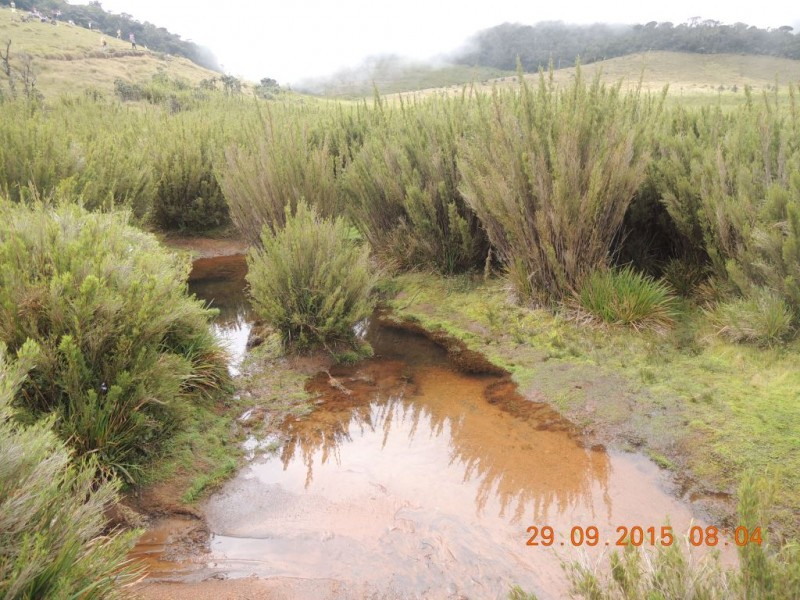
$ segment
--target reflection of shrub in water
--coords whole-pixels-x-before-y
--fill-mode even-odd
[[[561,511],[582,502],[591,505],[593,484],[598,483],[604,490],[608,486],[609,467],[607,454],[579,447],[564,420],[546,405],[529,402],[500,381],[484,378],[470,378],[439,369],[422,368],[409,376],[404,362],[373,360],[370,364],[333,370],[331,376],[354,393],[346,395],[329,383],[327,373],[316,377],[309,386],[309,391],[321,393],[324,403],[309,419],[291,423],[281,459],[285,468],[298,457],[307,467],[306,487],[312,483],[315,463],[321,464],[340,459],[339,448],[352,440],[352,433],[360,430],[383,434],[383,447],[390,436],[408,434],[410,444],[417,435],[440,437],[444,435],[450,447],[450,464],[463,468],[463,482],[476,482],[476,505],[481,511],[495,501],[500,515],[519,522],[524,518],[546,519],[551,508]]]

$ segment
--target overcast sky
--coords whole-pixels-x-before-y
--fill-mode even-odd
[[[682,23],[695,16],[730,23],[739,21],[762,27],[794,26],[800,30],[800,5],[786,0],[768,0],[734,3],[729,1],[675,0],[650,3],[630,0],[603,2],[583,0],[560,0],[553,2],[534,2],[530,0],[396,0],[390,3],[371,0],[287,0],[283,2],[243,0],[208,1],[142,0],[101,0],[103,7],[110,12],[130,14],[139,21],[150,21],[212,50],[228,73],[256,81],[264,77],[273,77],[283,84],[330,73],[343,66],[354,66],[366,56],[384,53],[393,53],[418,58],[425,58],[452,51],[476,31],[505,22],[534,23],[547,20],[559,20],[569,23],[645,23],[652,20]]]

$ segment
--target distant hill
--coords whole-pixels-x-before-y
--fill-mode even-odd
[[[181,36],[170,32],[166,29],[147,22],[141,23],[128,14],[117,14],[106,12],[98,0],[85,4],[70,4],[64,0],[15,0],[17,10],[23,12],[37,10],[42,16],[66,23],[71,21],[76,25],[115,37],[119,30],[124,40],[128,39],[129,34],[133,33],[137,42],[153,51],[186,58],[201,66],[214,71],[222,71],[217,59],[210,50],[187,40],[182,40]],[[10,6],[10,0],[0,0],[0,5]]]
[[[433,64],[406,59],[396,56],[381,56],[367,59],[359,67],[341,70],[328,77],[304,81],[293,86],[295,90],[312,94],[340,98],[360,98],[372,95],[376,88],[382,94],[390,94],[438,87],[459,86],[473,82],[478,83],[492,79],[513,75],[513,71],[506,71],[490,67],[474,67],[452,64]]]
[[[479,32],[469,40],[464,48],[453,56],[453,63],[514,70],[518,58],[526,72],[535,72],[553,62],[556,68],[572,65],[579,56],[583,64],[642,52],[655,51],[687,52],[706,55],[734,53],[800,59],[800,36],[795,34],[792,25],[782,24],[777,28],[763,29],[743,23],[728,25],[711,19],[701,20],[698,16],[686,23],[678,24],[652,21],[643,25],[612,25],[606,24],[572,25],[561,22],[543,22],[533,25],[506,23]]]
[[[671,97],[682,97],[703,103],[722,95],[730,104],[743,99],[745,86],[749,86],[757,92],[774,89],[776,83],[785,90],[788,83],[800,84],[800,61],[785,58],[734,54],[701,55],[689,53],[667,52],[651,52],[620,57],[581,66],[583,76],[591,78],[600,70],[604,81],[614,83],[622,81],[624,89],[638,86],[641,78],[643,90],[658,91],[668,84]],[[486,91],[494,87],[517,86],[517,76],[507,76],[477,85],[478,89]],[[575,77],[575,66],[554,70],[554,80],[558,83],[567,83]],[[454,93],[453,88],[443,86],[420,91],[422,95],[437,93]],[[529,73],[524,76],[531,82],[538,82],[538,74]]]
[[[183,57],[173,56],[142,47],[133,50],[130,43],[88,28],[61,22],[55,25],[34,20],[22,22],[23,13],[18,9],[16,13],[3,6],[0,10],[0,52],[5,55],[7,43],[12,68],[21,69],[25,63],[30,65],[31,74],[35,79],[37,89],[47,97],[67,92],[78,92],[91,88],[106,92],[113,91],[116,78],[131,83],[148,80],[158,73],[196,85],[202,80],[218,77],[218,73],[202,67]],[[106,42],[105,48],[101,42],[104,37]],[[0,83],[5,76],[0,72]]]

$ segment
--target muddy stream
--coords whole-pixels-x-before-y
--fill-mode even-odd
[[[280,448],[267,451],[267,440],[250,440],[248,465],[200,506],[208,525],[207,552],[175,562],[169,561],[168,542],[178,523],[166,521],[144,535],[134,554],[148,559],[151,582],[191,582],[195,589],[227,590],[229,598],[504,598],[515,583],[544,599],[566,597],[567,583],[560,559],[603,560],[620,536],[618,527],[659,528],[669,520],[678,539],[693,522],[692,506],[677,499],[667,475],[644,456],[585,446],[578,430],[546,405],[526,401],[507,377],[466,375],[453,369],[445,352],[423,337],[391,326],[376,316],[365,332],[376,357],[353,366],[338,366],[314,376],[306,386],[319,403],[312,415],[283,423]],[[243,259],[226,257],[197,261],[191,290],[220,309],[216,332],[231,345],[235,373],[244,351],[251,320],[244,294]],[[598,527],[599,546],[575,548],[570,539],[574,527]],[[527,545],[529,526],[552,527],[555,537],[553,547]],[[267,581],[260,592],[236,593],[236,581]],[[153,594],[149,597],[184,597],[170,594]]]

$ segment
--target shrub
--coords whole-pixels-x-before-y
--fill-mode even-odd
[[[597,270],[585,279],[577,297],[579,306],[595,318],[608,324],[630,326],[636,329],[651,329],[662,331],[672,325],[675,306],[675,299],[667,285],[635,271],[630,266],[621,269],[605,270]]]
[[[28,427],[13,422],[11,402],[22,380],[20,368],[35,361],[37,347],[29,343],[19,352],[20,364],[10,364],[5,361],[5,348],[0,342],[0,597],[9,599],[26,598],[67,598],[100,599],[119,597],[124,585],[133,581],[138,574],[125,566],[127,554],[134,542],[137,532],[122,534],[118,532],[105,533],[105,509],[116,500],[118,485],[112,481],[97,482],[94,478],[97,469],[93,462],[73,464],[68,450],[50,429],[51,424],[48,420]]]
[[[785,112],[765,97],[763,106],[755,105],[749,97],[748,104],[731,113],[707,110],[690,116],[679,111],[668,134],[659,138],[658,183],[670,214],[687,236],[702,245],[702,250],[709,256],[716,275],[730,282],[742,296],[759,297],[761,287],[770,290],[782,298],[796,312],[800,307],[800,145],[800,119],[794,106],[795,88],[790,88],[792,109]]]
[[[719,334],[730,341],[753,343],[762,346],[772,346],[788,340],[794,333],[793,323],[795,316],[785,301],[772,291],[762,288],[756,291],[752,290],[749,298],[739,298],[720,303],[707,312],[711,321],[717,328]]]
[[[225,357],[208,328],[211,312],[185,294],[189,264],[162,250],[155,238],[126,225],[124,214],[91,214],[74,205],[24,207],[0,201],[0,337],[14,353],[30,338],[42,348],[17,403],[32,418],[55,414],[57,430],[80,455],[93,454],[101,470],[136,480],[142,464],[159,451],[162,443],[180,423],[181,404],[200,394],[211,394],[228,380]]]
[[[265,225],[262,234],[262,248],[253,248],[248,255],[248,280],[254,307],[257,313],[280,332],[286,343],[301,348],[320,344],[326,346],[340,342],[353,342],[353,325],[370,314],[372,306],[369,296],[374,280],[369,263],[368,250],[357,246],[349,236],[348,227],[342,219],[330,220],[321,219],[313,208],[309,208],[301,200],[293,217],[287,206],[284,229],[274,232]]]
[[[349,197],[348,208],[358,228],[370,243],[376,255],[404,269],[430,267],[449,274],[481,266],[488,252],[488,240],[476,216],[466,204],[459,191],[460,177],[456,160],[456,150],[464,131],[467,98],[451,99],[436,98],[413,106],[403,106],[399,111],[381,110],[382,123],[371,130],[370,136],[345,172],[343,187]]]
[[[463,144],[459,164],[462,177],[461,193],[480,219],[507,270],[510,282],[520,300],[546,306],[556,303],[578,291],[587,275],[606,264],[611,244],[620,227],[629,204],[645,175],[646,157],[645,127],[650,119],[649,106],[637,94],[621,95],[619,86],[609,88],[600,83],[599,76],[587,86],[578,70],[574,83],[565,89],[559,89],[541,73],[538,91],[532,91],[522,78],[518,94],[494,94],[491,104],[481,106],[480,120]]]
[[[185,125],[173,126],[162,138],[157,154],[158,180],[153,198],[150,219],[155,226],[162,230],[202,231],[226,225],[230,223],[228,207],[216,178],[212,161],[212,153],[216,138],[208,132],[209,124],[201,123],[195,127]]]
[[[264,225],[275,232],[284,227],[286,214],[292,214],[301,197],[325,217],[337,213],[338,195],[335,178],[336,166],[324,140],[313,144],[305,124],[307,117],[289,112],[280,114],[283,122],[276,124],[271,110],[258,126],[248,131],[246,143],[229,147],[225,153],[226,159],[220,169],[220,184],[229,206],[232,221],[251,243],[259,243]]]

